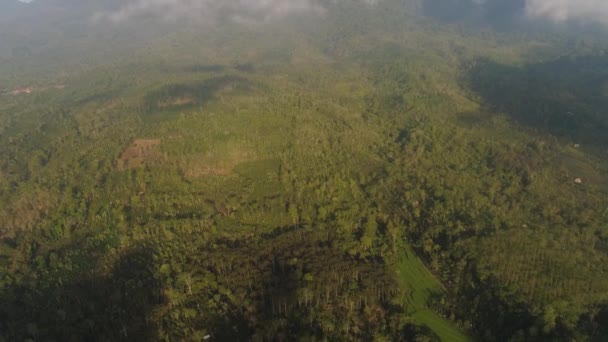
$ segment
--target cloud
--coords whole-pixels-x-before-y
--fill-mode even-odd
[[[201,21],[213,21],[223,16],[242,21],[265,21],[290,15],[308,13],[321,14],[325,13],[325,8],[316,0],[130,0],[123,6],[113,11],[100,12],[95,15],[95,20],[108,20],[114,22],[122,22],[139,17],[158,17],[169,20],[191,19]]]
[[[545,17],[555,21],[586,21],[599,22],[608,24],[608,0],[527,0],[526,5],[526,12],[531,17]]]

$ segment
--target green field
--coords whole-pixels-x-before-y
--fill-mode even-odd
[[[441,296],[445,295],[445,288],[425,266],[410,247],[402,247],[396,271],[397,275],[403,287],[409,291],[404,301],[404,305],[407,309],[409,314],[419,323],[428,326],[443,341],[449,342],[454,341],[471,341],[472,339],[468,337],[450,321],[442,317],[428,307],[434,296]]]

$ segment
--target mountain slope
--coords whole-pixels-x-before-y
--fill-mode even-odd
[[[387,1],[372,3],[323,2],[324,11],[255,22],[231,20],[211,24],[148,17],[108,28],[89,21],[100,4],[86,3],[71,9],[71,3],[57,0],[30,7],[1,38],[10,47],[0,66],[3,81],[0,102],[0,303],[0,340],[202,340],[390,340],[600,340],[606,335],[607,231],[608,176],[602,127],[606,121],[604,88],[605,42],[595,36],[560,35],[549,29],[525,32],[487,25],[492,2],[475,14],[442,20],[416,12],[443,2]],[[453,2],[461,12],[471,5]],[[42,12],[45,19],[31,20]]]

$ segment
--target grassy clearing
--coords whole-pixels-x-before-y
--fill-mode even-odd
[[[453,342],[461,342],[472,341],[472,339],[465,335],[449,321],[443,318],[436,313],[429,309],[424,309],[416,312],[412,316],[418,323],[426,325],[444,341]]]
[[[440,337],[442,341],[471,341],[471,339],[464,334],[448,320],[429,309],[427,305],[433,296],[442,294],[445,290],[444,286],[434,277],[408,245],[402,248],[402,250],[396,272],[403,287],[409,289],[410,293],[404,298],[404,306],[408,309],[408,313],[419,323],[427,326]]]

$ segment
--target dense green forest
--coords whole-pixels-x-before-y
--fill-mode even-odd
[[[121,341],[606,341],[608,332],[608,32],[596,25],[569,27],[524,21],[521,1],[447,1],[433,0],[319,1],[320,11],[268,18],[259,13],[228,18],[224,8],[213,22],[138,17],[126,22],[105,22],[99,8],[120,8],[119,2],[41,0],[30,4],[0,4],[0,341]]]

